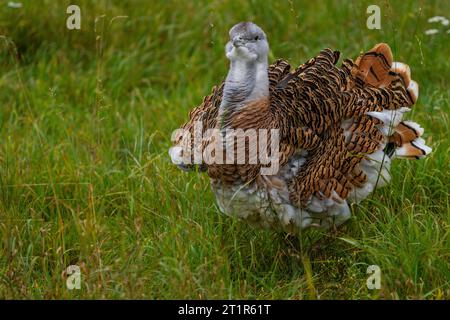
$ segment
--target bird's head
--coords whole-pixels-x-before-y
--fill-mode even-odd
[[[227,58],[233,61],[237,60],[250,62],[257,61],[263,61],[267,60],[269,48],[266,35],[262,29],[252,22],[242,22],[237,24],[231,28],[229,33],[230,39],[225,48]]]

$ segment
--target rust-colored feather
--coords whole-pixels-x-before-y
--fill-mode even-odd
[[[411,107],[417,99],[417,85],[412,81],[409,66],[393,62],[392,52],[387,44],[381,43],[362,55],[354,62],[348,58],[344,60],[341,67],[335,66],[339,57],[339,52],[328,49],[323,50],[315,57],[293,71],[287,61],[279,60],[269,68],[270,96],[266,99],[251,102],[237,112],[227,115],[226,123],[230,128],[241,129],[280,129],[280,166],[285,165],[298,150],[308,151],[305,162],[297,173],[287,182],[291,204],[301,208],[306,207],[313,197],[338,201],[344,201],[356,190],[365,186],[371,178],[366,170],[361,169],[363,160],[370,161],[372,155],[382,152],[387,143],[392,143],[401,148],[400,157],[410,158],[422,156],[428,152],[427,147],[417,142],[422,133],[416,125],[400,122],[391,132],[383,120],[373,115],[392,112]],[[261,164],[235,164],[213,164],[208,166],[208,174],[213,180],[225,185],[242,185],[261,180],[260,171]],[[191,112],[189,122],[183,126],[191,131],[193,121],[201,119],[206,123],[204,130],[211,128],[218,128],[218,113],[223,85],[213,89],[212,94],[205,98],[202,104]],[[281,188],[279,181],[275,177],[271,184],[277,188]]]

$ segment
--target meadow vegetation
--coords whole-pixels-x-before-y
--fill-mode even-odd
[[[117,298],[298,299],[450,299],[449,180],[449,35],[445,26],[427,23],[427,18],[450,13],[450,1],[155,1],[73,1],[27,0],[18,8],[10,8],[5,0],[0,6],[0,297],[26,299]],[[253,20],[266,31],[271,48],[270,59],[285,58],[295,65],[305,62],[326,46],[341,51],[342,56],[354,58],[378,42],[387,42],[393,49],[395,59],[411,65],[412,76],[420,85],[420,98],[409,116],[425,127],[425,139],[434,152],[424,161],[394,161],[392,168],[392,183],[352,209],[352,219],[336,233],[307,232],[296,239],[274,232],[259,230],[220,214],[206,176],[195,172],[185,174],[171,164],[168,151],[172,131],[187,120],[188,112],[225,77],[228,65],[224,53],[229,27],[242,20]],[[82,269],[82,290],[67,290],[64,270],[75,263]],[[66,7],[76,2],[81,8],[82,30],[67,30],[66,25]],[[382,13],[381,30],[366,29],[366,9],[369,4],[379,4]],[[378,265],[382,271],[381,290],[369,290],[366,286],[368,265]],[[441,32],[426,36],[424,30],[437,27]]]

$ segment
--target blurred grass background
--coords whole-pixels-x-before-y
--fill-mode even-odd
[[[448,26],[427,23],[428,17],[449,14],[449,1],[184,1],[28,1],[14,9],[6,0],[0,3],[0,297],[34,299],[117,298],[370,299],[450,299],[449,186],[449,39]],[[230,26],[242,20],[253,20],[267,32],[271,48],[270,60],[282,57],[297,65],[309,59],[326,47],[340,50],[343,57],[354,57],[379,42],[390,43],[396,60],[407,62],[421,87],[420,98],[409,116],[424,126],[427,143],[435,150],[425,161],[394,162],[392,170],[393,180],[390,186],[377,190],[372,198],[353,208],[354,217],[337,235],[314,232],[302,235],[295,244],[281,234],[258,230],[219,214],[206,176],[195,173],[182,173],[171,164],[167,153],[171,132],[187,119],[188,112],[227,74],[227,63],[223,50]],[[67,290],[64,270],[73,263],[82,268],[82,290]],[[71,3],[81,7],[81,30],[66,29],[66,8]],[[368,291],[366,268],[373,264],[381,266],[382,289]],[[379,5],[382,13],[381,30],[368,30],[366,7],[371,4]],[[425,35],[424,30],[438,28],[440,32],[431,36]],[[324,237],[327,243],[318,248],[313,244]]]

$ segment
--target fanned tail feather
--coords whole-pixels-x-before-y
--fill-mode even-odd
[[[414,122],[410,121],[403,121],[395,128],[395,132],[389,137],[389,142],[397,147],[393,149],[392,158],[415,159],[419,159],[423,158],[433,150],[431,148],[425,145],[425,141],[421,137],[424,131],[424,129],[418,124]]]
[[[413,159],[419,159],[424,157],[430,153],[432,149],[425,145],[425,141],[421,137],[424,131],[420,125],[414,122],[408,121],[402,121],[404,113],[411,109],[407,107],[403,107],[393,110],[383,110],[379,112],[370,112],[366,114],[372,117],[376,118],[382,122],[378,127],[385,137],[388,143],[385,150],[388,155],[394,158]],[[400,62],[394,62],[392,52],[388,45],[384,43],[379,43],[373,49],[359,57],[356,61],[358,68],[354,75],[358,82],[381,88],[388,87],[399,76],[402,80],[412,102],[414,103],[418,100],[419,90],[418,83],[411,79],[411,72],[410,68],[407,64]]]
[[[382,43],[378,44],[368,52],[359,57],[356,61],[358,68],[355,75],[356,79],[364,83],[372,85],[372,86],[381,88],[389,85],[393,79],[393,77],[390,73],[393,61],[392,53],[388,45]]]
[[[411,110],[410,106],[417,101],[419,90],[418,83],[411,79],[411,69],[406,63],[394,62],[391,50],[387,44],[380,43],[368,52],[360,56],[350,69],[356,86],[362,88],[369,86],[379,88],[388,88],[395,84],[404,86],[412,103],[406,106],[400,104],[394,108],[384,109],[380,108],[375,111],[367,112],[363,117],[346,120],[342,125],[346,133],[347,148],[351,152],[365,156],[358,168],[364,173],[362,183],[354,186],[349,199],[354,202],[358,202],[367,197],[376,187],[380,187],[388,183],[390,179],[390,170],[391,159],[397,158],[404,159],[422,159],[432,151],[421,137],[425,131],[418,123],[403,120],[403,115]]]

